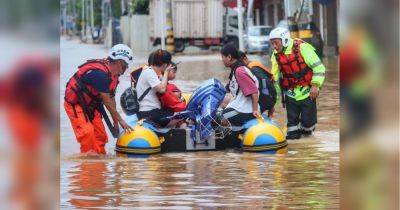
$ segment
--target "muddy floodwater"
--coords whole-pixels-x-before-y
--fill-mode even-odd
[[[76,141],[69,121],[62,106],[60,106],[61,120],[61,138],[60,203],[62,209],[84,209],[88,208],[103,209],[258,209],[339,209],[339,104],[337,58],[323,59],[327,69],[327,79],[318,99],[318,120],[317,129],[312,137],[289,141],[288,147],[275,154],[246,153],[234,150],[203,152],[158,154],[148,157],[128,158],[116,156],[114,149],[116,141],[110,134],[107,146],[107,156],[91,157],[79,155],[79,145]],[[204,80],[215,77],[226,83],[229,71],[222,65],[218,52],[207,55],[180,55],[173,58],[180,62],[175,83],[184,91],[192,91]],[[77,41],[61,40],[61,92],[60,102],[63,102],[65,84],[75,71],[77,66],[87,59],[105,57],[107,52],[103,46],[81,44]],[[280,125],[285,126],[286,113],[279,102],[273,119]],[[117,93],[117,102],[124,89],[129,86],[129,76],[123,75]],[[135,61],[137,66],[147,60],[144,54],[138,54]],[[257,59],[268,65],[266,56],[251,55],[249,59]]]

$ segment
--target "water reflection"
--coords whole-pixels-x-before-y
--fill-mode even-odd
[[[106,206],[110,201],[109,197],[103,196],[100,195],[108,191],[106,182],[108,178],[107,174],[107,167],[106,162],[85,162],[74,166],[69,173],[71,177],[69,177],[72,188],[70,188],[69,193],[71,194],[71,198],[68,202],[73,206],[79,208],[98,207],[102,206]]]
[[[251,153],[243,153],[236,151],[207,152],[160,154],[146,158],[129,159],[114,157],[100,161],[91,160],[69,165],[61,175],[61,181],[65,185],[64,189],[70,198],[69,203],[62,203],[63,207],[87,208],[92,207],[104,208],[109,207],[147,207],[162,208],[166,207],[174,209],[181,208],[214,208],[219,207],[232,208],[236,207],[256,209],[261,208],[267,208],[284,209],[289,207],[294,208],[314,208],[321,209],[338,207],[338,159],[331,156],[337,156],[337,152],[331,153],[320,152],[317,147],[305,147],[298,144],[288,149],[302,152],[294,154],[287,153],[274,155]]]

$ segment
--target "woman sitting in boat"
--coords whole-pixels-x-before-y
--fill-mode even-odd
[[[167,91],[168,79],[169,74],[174,68],[171,62],[172,56],[168,51],[159,49],[154,52],[150,54],[148,61],[148,66],[144,69],[142,71],[136,85],[137,94],[139,101],[139,106],[138,119],[146,119],[153,122],[161,127],[173,127],[179,122],[176,120],[171,120],[169,117],[175,113],[172,110],[162,109],[161,103],[157,95],[158,94],[163,94]],[[163,75],[161,81],[158,75]]]
[[[228,121],[231,125],[236,126],[241,126],[246,122],[252,119],[256,118],[261,117],[258,101],[258,80],[240,59],[238,50],[233,44],[227,44],[222,47],[221,52],[222,60],[225,66],[230,68],[231,70],[229,78],[229,82],[227,86],[227,92],[229,92],[233,95],[233,99],[226,106],[223,111],[223,118]]]

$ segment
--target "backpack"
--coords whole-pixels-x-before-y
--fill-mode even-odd
[[[267,110],[270,110],[275,106],[277,94],[275,89],[274,82],[272,75],[261,67],[259,66],[253,66],[250,68],[248,67],[253,75],[257,78],[259,85],[258,84],[259,96],[259,104],[261,113],[262,113]],[[239,87],[237,91],[238,93],[239,91]],[[235,75],[235,73],[232,74]]]
[[[259,103],[261,112],[263,112],[267,110],[271,110],[274,106],[276,102],[277,94],[274,84],[274,81],[271,75],[268,74],[263,70],[257,67],[252,67],[251,72],[257,77],[259,84]]]
[[[257,61],[251,61],[248,66],[250,70],[257,78],[259,83],[259,103],[261,112],[263,112],[267,110],[271,110],[274,106],[276,102],[277,94],[276,89],[274,85],[273,75],[270,72],[264,65]]]
[[[151,87],[145,90],[143,94],[139,97],[138,97],[136,89],[137,82],[145,66],[142,66],[132,71],[130,75],[131,77],[131,87],[129,87],[125,90],[121,96],[120,101],[121,106],[123,110],[126,115],[131,115],[135,114],[139,112],[139,102],[143,100],[146,95],[150,92],[151,88]]]
[[[145,69],[146,65],[143,65],[135,69],[130,73],[131,81],[131,86],[135,88],[136,88],[137,83],[140,76],[143,70]]]

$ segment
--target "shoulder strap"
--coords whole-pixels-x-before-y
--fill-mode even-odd
[[[73,77],[75,78],[77,86],[92,99],[98,101],[98,98],[92,94],[81,79],[76,74],[75,73]]]
[[[240,89],[239,84],[237,81],[236,77],[235,75],[236,84],[237,82],[237,86],[236,97],[238,94]]]
[[[150,87],[146,89],[143,93],[138,99],[139,102],[143,100],[146,95],[150,92],[151,88],[152,87]]]
[[[234,77],[237,84],[238,85],[237,90],[235,95],[237,96],[239,92],[239,87],[235,73],[236,73],[236,69],[235,68],[232,72],[232,74],[231,81],[233,77]],[[228,84],[229,86],[229,83]]]
[[[136,87],[138,80],[141,74],[144,69],[145,66],[139,66],[130,73],[131,82],[131,86],[134,87]]]

